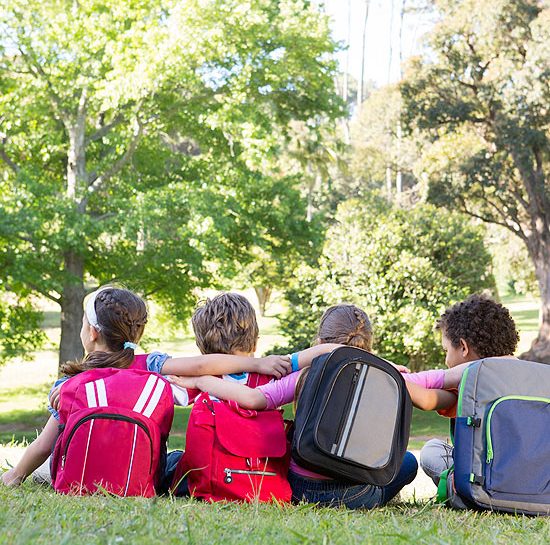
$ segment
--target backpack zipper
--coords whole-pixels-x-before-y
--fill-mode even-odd
[[[104,414],[96,415],[92,414],[85,417],[78,421],[76,425],[72,429],[68,437],[61,459],[61,469],[64,469],[67,452],[71,441],[78,428],[88,421],[95,419],[116,420],[126,421],[139,426],[145,433],[149,439],[150,447],[150,464],[149,473],[152,469],[153,459],[153,442],[149,431],[145,425],[138,420],[127,416],[111,414]]]
[[[550,398],[527,396],[517,396],[511,395],[502,397],[496,400],[491,407],[487,415],[486,426],[486,436],[487,452],[486,461],[488,464],[492,462],[494,455],[491,433],[491,419],[496,406],[502,402],[508,400],[517,400],[541,402],[550,404]]]
[[[277,472],[272,472],[257,470],[245,470],[225,468],[224,471],[225,474],[224,481],[226,484],[230,484],[233,480],[232,474],[258,475],[267,476],[277,476]]]
[[[347,394],[343,412],[344,417],[340,421],[331,451],[334,454],[338,447],[342,437],[347,419],[348,411],[355,392],[359,376],[361,366],[357,363],[355,366],[354,373],[352,377],[351,386],[348,391]]]

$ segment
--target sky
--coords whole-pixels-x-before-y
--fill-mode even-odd
[[[372,80],[379,86],[400,80],[399,51],[399,37],[400,11],[403,0],[369,0],[369,14],[367,23],[365,81]],[[366,0],[324,0],[325,12],[330,16],[333,38],[347,44],[348,34],[348,5],[351,5],[351,20],[349,72],[354,78],[359,79],[361,67],[362,32]],[[406,12],[404,19],[402,39],[403,59],[419,53],[422,47],[422,37],[433,25],[430,15]],[[339,55],[340,66],[344,71],[346,54],[343,50]],[[406,0],[406,7],[412,4],[412,0]],[[392,24],[392,3],[394,3]]]

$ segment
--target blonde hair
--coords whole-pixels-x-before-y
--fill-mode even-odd
[[[317,335],[319,342],[324,343],[334,343],[357,347],[370,351],[372,350],[373,338],[373,330],[371,322],[367,314],[356,306],[352,304],[338,304],[327,309],[321,318]]]
[[[192,317],[192,324],[196,339],[196,343],[202,354],[218,353],[233,354],[237,351],[247,353],[255,353],[259,332],[255,311],[249,301],[244,297],[235,293],[223,293],[211,299],[207,299],[205,303],[196,309]]]

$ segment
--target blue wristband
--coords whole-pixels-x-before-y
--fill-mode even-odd
[[[299,353],[298,352],[291,354],[291,360],[292,372],[296,372],[299,371],[299,365],[298,361],[299,357]]]

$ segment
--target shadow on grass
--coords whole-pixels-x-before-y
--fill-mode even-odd
[[[52,386],[51,381],[40,385],[32,386],[23,385],[15,388],[11,388],[3,390],[0,390],[0,403],[8,402],[22,397],[35,399],[38,398],[46,399]]]
[[[33,441],[46,422],[50,415],[43,409],[29,411],[17,410],[0,413],[0,443],[4,444],[12,442],[19,443],[25,441],[29,442]]]

